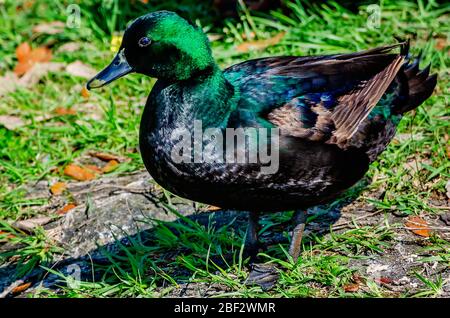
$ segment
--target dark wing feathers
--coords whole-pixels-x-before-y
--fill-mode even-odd
[[[323,61],[342,60],[346,61],[354,58],[381,55],[388,53],[393,49],[404,45],[408,45],[408,43],[401,43],[392,45],[380,47],[353,53],[345,54],[328,55],[308,56],[299,57],[297,56],[292,56],[272,57],[260,58],[246,61],[231,66],[225,70],[226,73],[231,74],[240,74],[242,81],[246,79],[245,73],[249,76],[256,74],[275,73],[285,73],[289,69],[294,71],[290,74],[294,76],[299,76],[300,74],[298,67],[315,62]]]
[[[408,102],[401,107],[394,110],[397,113],[401,114],[411,110],[415,108],[425,101],[432,93],[437,83],[437,74],[429,75],[430,69],[430,64],[422,70],[419,69],[419,66],[421,58],[421,53],[419,56],[414,59],[412,63],[410,63],[410,56],[407,57],[407,63],[404,67],[404,74],[406,78],[408,85],[409,94],[408,98]]]
[[[283,133],[312,140],[322,140],[343,146],[347,140],[351,138],[361,123],[370,113],[382,96],[402,66],[407,51],[408,42],[392,45],[355,53],[324,56],[304,57],[272,57],[248,61],[233,66],[225,70],[225,74],[233,84],[241,88],[242,103],[241,107],[251,109],[273,124],[279,127]],[[391,54],[391,50],[400,46],[402,50],[401,54]]]
[[[369,114],[376,105],[396,75],[403,63],[404,57],[399,55],[386,67],[375,75],[369,80],[361,82],[358,87],[343,95],[338,98],[338,104],[335,108],[331,117],[336,129],[330,142],[338,144],[344,143],[352,137],[357,130],[360,124]]]

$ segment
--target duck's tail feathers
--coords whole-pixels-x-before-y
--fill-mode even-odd
[[[409,52],[409,41],[407,41],[406,45],[402,47],[402,51],[401,54],[405,56],[405,62],[400,72],[403,72],[408,88],[408,97],[406,102],[400,107],[396,109],[396,112],[400,114],[405,113],[416,108],[432,95],[434,89],[437,83],[437,74],[432,74],[430,77],[430,71],[431,63],[422,70],[418,67],[422,58],[422,51],[413,60]]]

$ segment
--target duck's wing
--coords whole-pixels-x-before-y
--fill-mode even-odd
[[[408,42],[356,53],[325,56],[305,57],[274,57],[248,61],[231,67],[225,70],[225,74],[233,84],[239,87],[244,110],[255,112],[262,118],[280,128],[283,134],[314,140],[321,140],[343,146],[355,133],[362,122],[377,104],[397,74],[403,63],[408,50]],[[403,47],[400,54],[393,54],[389,52],[399,46]]]

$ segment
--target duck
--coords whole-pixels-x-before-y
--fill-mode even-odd
[[[386,148],[395,135],[396,129],[404,114],[416,108],[431,96],[437,82],[437,74],[430,75],[430,65],[420,70],[421,53],[416,57],[410,56],[410,40],[358,52],[315,56],[276,56],[247,60],[222,70],[216,63],[207,37],[201,28],[171,11],[155,11],[137,18],[125,30],[120,48],[110,64],[87,83],[88,90],[102,87],[130,73],[137,73],[157,79],[150,92],[143,111],[139,131],[139,147],[144,166],[157,183],[174,194],[187,199],[223,208],[248,212],[248,227],[246,233],[245,250],[254,264],[247,281],[269,289],[276,280],[276,271],[255,262],[260,247],[258,235],[261,213],[285,211],[293,211],[289,255],[295,263],[299,258],[308,208],[331,202],[363,178],[370,166]]]

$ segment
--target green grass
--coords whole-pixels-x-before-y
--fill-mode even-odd
[[[381,27],[374,29],[367,28],[368,13],[363,6],[356,14],[333,2],[310,7],[303,0],[287,3],[287,10],[268,13],[251,13],[245,8],[241,8],[239,19],[228,19],[219,24],[207,5],[181,0],[180,13],[192,18],[208,32],[220,34],[222,38],[212,43],[214,55],[223,67],[251,58],[274,55],[305,55],[355,51],[395,42],[394,36],[412,39],[413,53],[424,52],[423,65],[432,62],[432,71],[438,73],[439,79],[435,94],[413,113],[409,113],[401,123],[397,133],[407,137],[400,142],[394,141],[370,169],[368,177],[372,182],[360,196],[360,200],[386,214],[396,210],[406,214],[433,215],[444,212],[432,205],[432,200],[445,198],[445,184],[450,178],[449,143],[444,136],[449,133],[448,80],[450,59],[448,48],[450,7],[431,1],[381,1]],[[356,221],[352,229],[310,238],[298,263],[294,264],[286,260],[287,245],[273,245],[261,258],[278,265],[281,270],[280,282],[274,290],[266,292],[257,287],[244,286],[248,260],[242,259],[242,245],[245,232],[230,225],[215,229],[183,218],[184,222],[168,224],[157,222],[150,244],[135,238],[117,254],[105,253],[110,261],[108,265],[93,264],[97,277],[95,281],[86,281],[61,291],[64,297],[163,297],[183,283],[198,282],[227,286],[222,296],[244,297],[356,297],[404,296],[433,297],[442,293],[443,278],[426,278],[420,273],[415,274],[424,289],[415,294],[395,294],[367,278],[356,293],[344,292],[344,286],[353,282],[353,274],[366,275],[348,265],[355,259],[370,259],[393,247],[396,225],[359,226]],[[26,198],[26,187],[40,180],[67,180],[62,172],[64,167],[90,150],[109,151],[131,159],[111,174],[131,172],[144,167],[136,150],[140,116],[145,99],[155,81],[140,75],[129,76],[102,90],[93,92],[88,101],[79,94],[85,81],[60,71],[46,75],[41,82],[29,89],[20,89],[1,98],[0,113],[19,116],[28,124],[12,131],[0,126],[0,229],[0,241],[23,244],[21,248],[0,255],[0,262],[16,257],[19,276],[41,265],[47,266],[62,250],[48,242],[44,230],[31,235],[18,232],[10,227],[11,222],[36,215],[34,207],[45,205],[48,200]],[[0,43],[0,76],[16,66],[15,47],[26,40],[34,46],[50,45],[54,52],[63,44],[74,41],[82,46],[74,53],[54,53],[53,61],[69,63],[79,59],[99,70],[108,63],[114,54],[110,49],[111,36],[123,30],[129,20],[147,11],[162,8],[174,8],[177,4],[146,5],[129,1],[111,1],[111,7],[94,0],[81,2],[81,27],[55,35],[32,36],[32,25],[66,19],[66,1],[36,0],[32,7],[17,10],[25,1],[8,1],[0,6]],[[424,248],[423,263],[449,264],[449,241],[433,236]],[[250,38],[257,40],[270,38],[280,32],[287,32],[281,42],[264,50],[242,53],[236,51],[236,46]],[[55,116],[41,121],[39,117],[52,114],[56,107],[74,107],[78,114],[71,116]],[[265,219],[263,232],[287,216],[274,215]],[[414,170],[403,164],[412,160],[422,169]],[[38,296],[60,296],[44,289]],[[383,191],[383,195],[375,199],[369,195],[373,191]],[[438,49],[440,41],[446,41],[446,47]]]

